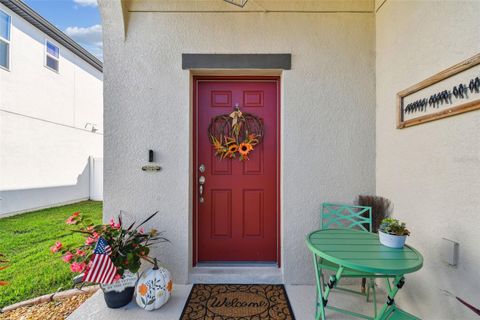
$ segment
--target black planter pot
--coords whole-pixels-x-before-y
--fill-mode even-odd
[[[114,291],[106,292],[104,290],[104,298],[106,303],[109,308],[120,308],[128,304],[128,303],[132,301],[133,296],[135,287],[128,287],[123,290],[124,291],[118,292]]]

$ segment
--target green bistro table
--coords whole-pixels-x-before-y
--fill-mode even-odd
[[[361,318],[378,320],[409,319],[419,319],[396,307],[394,300],[395,296],[405,283],[404,275],[419,270],[423,264],[423,257],[418,251],[409,246],[399,249],[390,248],[381,244],[378,238],[378,234],[362,231],[347,229],[327,229],[310,232],[306,238],[306,243],[313,256],[317,284],[316,319],[325,319],[325,308],[327,308]],[[343,275],[348,276],[348,271],[365,272],[367,278],[372,277],[386,278],[388,295],[385,303],[378,314],[373,317],[327,305],[330,292],[336,285]],[[318,266],[323,259],[338,267],[335,275],[331,276],[327,284],[323,284],[321,271]],[[393,285],[390,284],[390,279],[393,279]]]

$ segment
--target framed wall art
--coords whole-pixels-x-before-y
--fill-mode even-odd
[[[434,75],[402,91],[397,94],[397,128],[400,129],[416,125],[475,110],[480,109],[480,53],[472,57]]]

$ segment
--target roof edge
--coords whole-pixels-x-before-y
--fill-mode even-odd
[[[1,3],[24,19],[38,29],[43,32],[76,55],[99,71],[103,73],[103,64],[100,60],[90,53],[71,38],[52,24],[23,2],[20,0],[0,0]]]

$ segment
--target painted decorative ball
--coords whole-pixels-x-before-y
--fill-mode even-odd
[[[169,299],[173,288],[173,284],[170,272],[166,269],[162,267],[159,267],[156,259],[154,259],[154,268],[144,271],[138,280],[135,291],[136,303],[142,308],[149,311],[157,309],[164,305]]]

